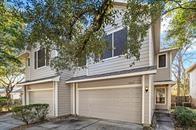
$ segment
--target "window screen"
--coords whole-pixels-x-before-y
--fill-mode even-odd
[[[44,66],[45,66],[45,49],[40,49],[38,52],[38,68]]]
[[[103,59],[105,59],[111,57],[112,57],[112,34],[105,36],[105,40],[107,41],[106,45],[106,49],[103,55]]]
[[[166,67],[166,54],[162,54],[164,55],[159,55],[159,68],[164,67]]]
[[[122,55],[125,51],[127,42],[127,29],[125,28],[121,30],[114,33],[114,48],[115,46],[114,52],[114,56]]]

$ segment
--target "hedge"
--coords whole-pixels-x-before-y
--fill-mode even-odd
[[[47,104],[32,104],[28,105],[14,107],[12,108],[13,116],[14,117],[17,119],[19,119],[26,123],[26,124],[33,123],[45,120],[48,113],[49,107],[49,105]]]

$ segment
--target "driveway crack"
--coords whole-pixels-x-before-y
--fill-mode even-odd
[[[82,127],[79,129],[77,130],[81,130],[90,126],[94,124],[95,124],[101,120],[98,120],[92,123]]]

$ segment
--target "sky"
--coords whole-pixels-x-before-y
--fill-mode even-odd
[[[186,68],[187,68],[194,64],[195,62],[196,64],[196,39],[194,39],[193,42],[192,46],[188,49],[187,53],[191,55],[191,56],[188,61],[184,62],[185,69]],[[164,39],[167,34],[168,27],[170,22],[170,19],[168,18],[164,18],[163,16],[161,24],[161,39],[160,39],[162,47],[164,43],[165,45],[165,43]],[[185,59],[187,58],[185,57],[184,57]]]

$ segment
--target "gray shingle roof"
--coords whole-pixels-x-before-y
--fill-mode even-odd
[[[85,75],[83,76],[73,77],[70,79],[66,81],[69,81],[80,80],[84,79],[88,79],[102,77],[111,76],[124,74],[133,73],[145,71],[154,70],[156,69],[156,66],[146,66],[148,67],[144,67],[132,69],[119,71],[107,73],[94,75],[89,76]]]

